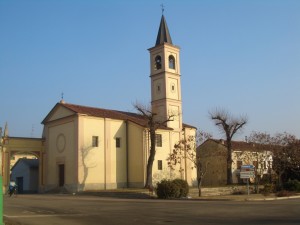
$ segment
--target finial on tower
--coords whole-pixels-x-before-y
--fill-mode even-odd
[[[158,33],[155,46],[166,43],[173,45],[172,42],[171,38],[167,25],[164,15],[162,14],[159,30],[158,29]],[[162,9],[162,13],[164,12],[164,6],[163,4],[161,5]]]
[[[8,130],[8,123],[6,122],[3,136],[6,137],[10,136],[9,135]]]
[[[162,14],[163,16],[164,10],[164,5],[163,4],[159,5],[161,6]]]
[[[64,104],[65,103],[64,98],[64,93],[62,91],[61,95],[61,99],[60,103]]]

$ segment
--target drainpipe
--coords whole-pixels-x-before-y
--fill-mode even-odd
[[[104,118],[104,138],[103,142],[104,150],[104,190],[106,190],[106,185],[107,187],[106,182],[106,163],[107,165],[106,160],[107,160],[106,157],[106,151],[107,147],[106,140],[106,118]]]
[[[128,136],[129,138],[128,131],[129,131],[128,126],[128,120],[125,121],[126,129],[126,135],[125,133],[126,139],[126,176],[127,188],[129,188],[129,169],[128,167],[129,163],[129,159],[128,148],[129,144],[127,143],[129,143]]]

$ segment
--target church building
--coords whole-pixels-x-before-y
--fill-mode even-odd
[[[44,126],[42,138],[42,152],[39,158],[40,162],[39,191],[41,192],[64,188],[71,192],[125,188],[143,188],[146,180],[146,171],[150,148],[150,138],[148,122],[142,115],[136,113],[85,106],[68,103],[62,100],[54,106],[42,122]],[[153,168],[153,183],[157,182],[164,178],[183,178],[192,186],[196,181],[196,171],[188,160],[183,160],[178,169],[172,170],[168,167],[167,159],[177,142],[190,136],[195,136],[196,128],[182,122],[182,108],[180,70],[180,48],[172,43],[171,38],[164,15],[162,15],[155,46],[149,49],[150,57],[151,104],[152,112],[156,112],[156,120],[165,121],[172,114],[174,118],[156,130],[156,153]]]

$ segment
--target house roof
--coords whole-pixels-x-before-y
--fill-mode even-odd
[[[156,44],[155,46],[166,43],[172,44],[171,36],[170,35],[166,21],[164,15],[162,15],[160,25],[158,32],[157,38],[156,40]]]
[[[232,146],[232,150],[237,151],[255,151],[263,149],[263,145],[261,145],[249,142],[241,141],[231,141]],[[218,139],[209,139],[206,141],[212,141],[218,144],[220,144],[224,146],[227,146],[227,141],[226,141],[222,139],[216,140]]]
[[[22,158],[18,159],[18,160],[11,169],[12,171],[18,164],[23,163],[29,167],[30,168],[38,168],[39,164],[39,160],[37,159],[33,159]]]
[[[120,120],[127,120],[137,124],[144,127],[147,127],[147,119],[146,119],[141,115],[136,113],[114,110],[99,108],[92,107],[79,105],[60,102],[55,105],[55,106],[42,122],[44,124],[46,123],[47,119],[51,114],[51,113],[56,107],[61,106],[70,110],[77,114],[82,114],[95,117],[108,118]],[[161,126],[160,129],[164,129],[171,130],[173,129],[165,126]],[[184,127],[191,128],[196,128],[192,126],[187,124],[183,124]]]

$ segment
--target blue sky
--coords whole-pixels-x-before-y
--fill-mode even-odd
[[[176,1],[172,0],[130,1],[54,0],[50,1],[36,0],[0,0],[0,126],[4,127],[8,121],[10,136],[41,137],[42,131],[41,122],[54,105],[60,101],[62,91],[66,102],[76,104],[127,111],[134,111],[132,104],[138,101],[146,104],[150,102],[150,68],[148,48],[154,46],[161,17],[160,3],[165,5],[165,15],[173,43],[181,47],[181,73],[184,122],[212,133],[217,138],[222,136],[208,116],[208,111],[218,108],[225,108],[234,115],[246,114],[250,120],[242,133],[235,138],[240,139],[254,131],[273,133],[286,131],[300,137],[300,0],[222,0]]]

